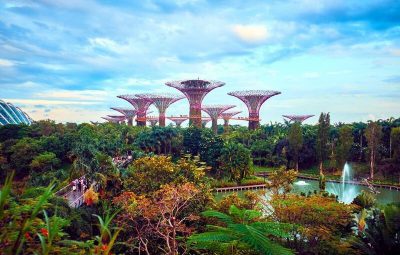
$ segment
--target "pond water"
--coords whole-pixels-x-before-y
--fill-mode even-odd
[[[339,198],[339,200],[345,203],[351,203],[353,200],[362,190],[369,191],[368,187],[360,185],[348,184],[345,185],[346,194],[347,195],[343,196],[343,184],[334,182],[326,182],[326,191],[333,194],[337,195]],[[319,182],[315,180],[301,179],[297,179],[294,183],[291,193],[299,194],[302,192],[306,194],[309,192],[319,191]],[[395,190],[391,190],[383,188],[375,188],[380,193],[376,194],[377,203],[381,205],[394,202],[400,203],[400,191]],[[215,195],[217,200],[233,192],[224,192],[222,193],[216,193]],[[239,195],[243,195],[246,191],[238,191]]]

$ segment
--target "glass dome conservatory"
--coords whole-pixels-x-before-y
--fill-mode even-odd
[[[10,124],[24,124],[29,125],[32,123],[32,119],[24,112],[18,107],[15,106],[10,103],[7,103],[2,100],[0,100],[0,126]]]

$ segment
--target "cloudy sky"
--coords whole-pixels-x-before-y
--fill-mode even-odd
[[[35,120],[50,118],[60,122],[71,122],[100,121],[101,116],[114,113],[108,108],[113,106],[128,107],[128,103],[115,97],[121,94],[151,92],[179,92],[163,85],[168,80],[199,78],[225,81],[226,85],[211,92],[204,100],[204,104],[235,104],[247,116],[247,111],[242,101],[225,94],[233,90],[252,89],[268,89],[282,91],[281,95],[272,98],[265,103],[261,110],[261,122],[282,121],[282,114],[318,114],[322,111],[331,113],[333,122],[343,121],[347,122],[400,116],[400,1],[370,0],[314,0],[266,0],[182,0],[176,1],[158,0],[124,1],[104,0],[62,0],[8,1],[0,0],[0,98],[21,106]],[[167,114],[188,114],[188,103],[186,99],[171,106]],[[315,116],[306,123],[313,123],[318,120]]]

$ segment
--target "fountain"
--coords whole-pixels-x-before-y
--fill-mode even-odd
[[[346,204],[350,204],[357,195],[358,195],[359,191],[356,187],[355,185],[349,183],[349,181],[352,181],[353,177],[351,166],[346,162],[342,171],[341,179],[341,183],[340,185],[336,185],[333,183],[327,183],[326,190],[328,192],[334,194],[338,196],[338,200]]]
[[[295,181],[294,185],[304,186],[309,185],[310,185],[310,184],[303,180],[300,180],[296,182]]]

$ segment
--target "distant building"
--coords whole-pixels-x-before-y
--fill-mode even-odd
[[[7,103],[2,100],[0,100],[0,126],[6,125],[9,124],[24,124],[29,125],[32,123],[32,119],[23,111],[18,107],[15,106],[10,103]]]

